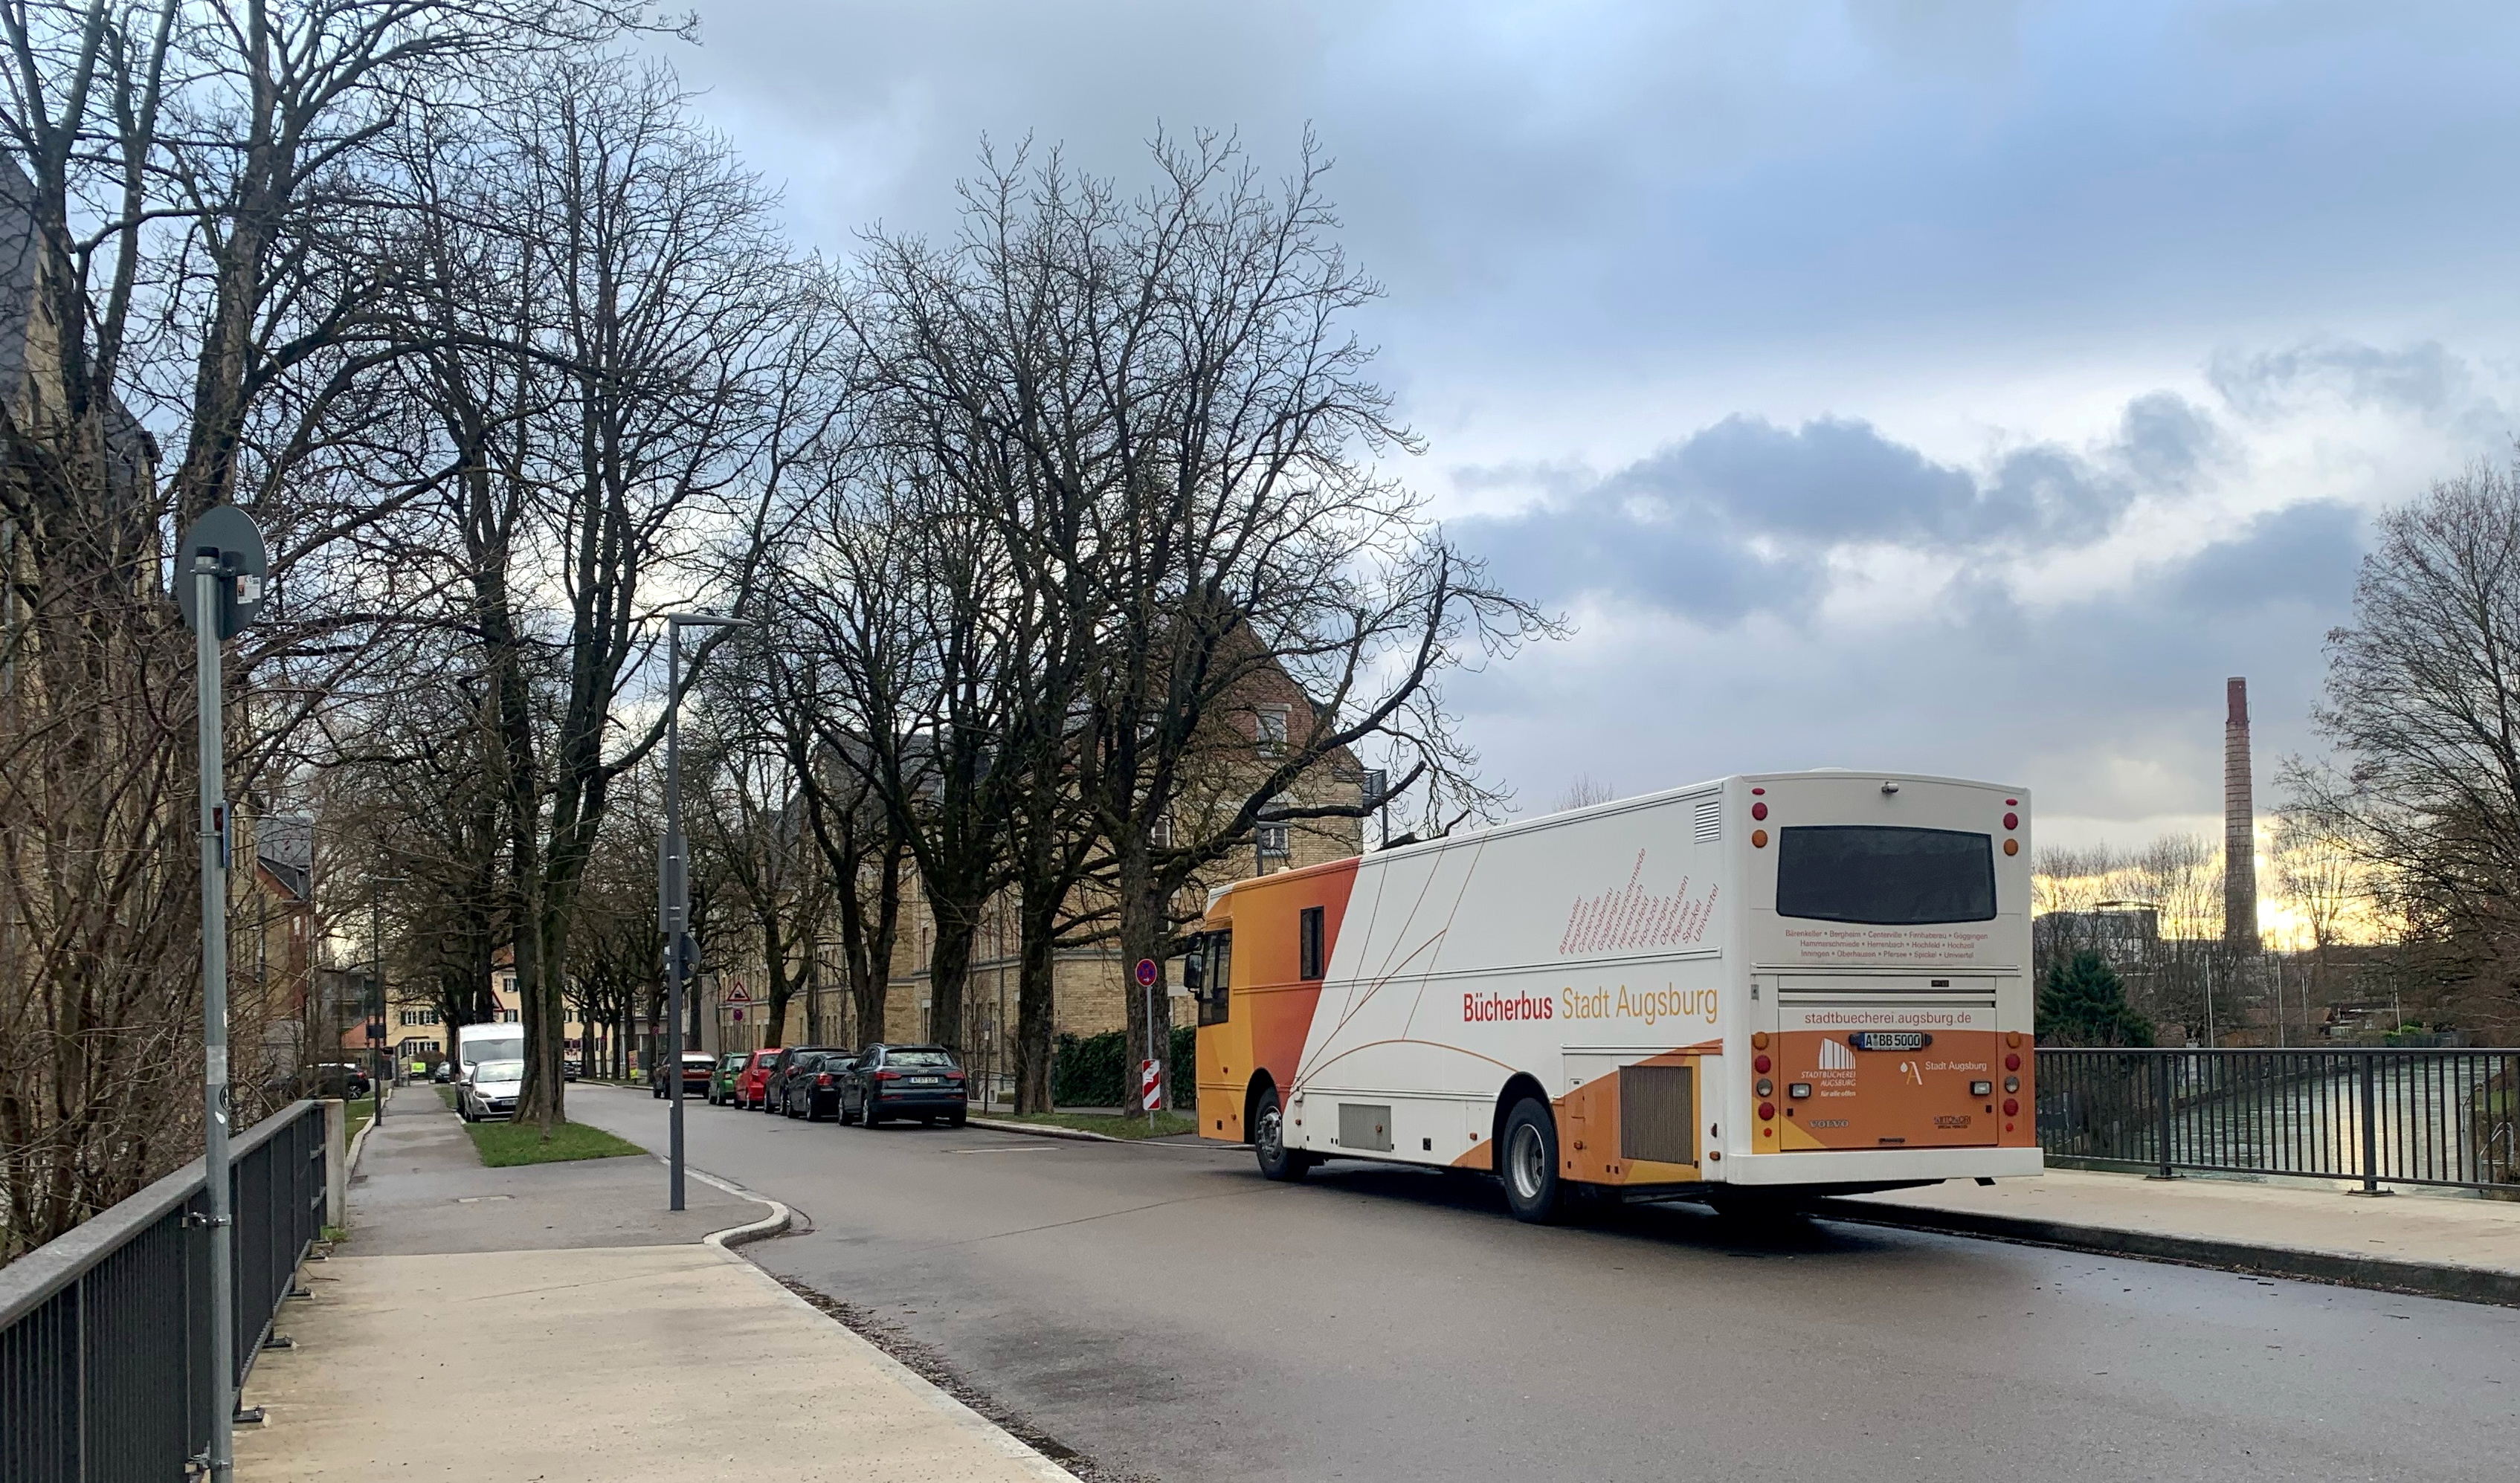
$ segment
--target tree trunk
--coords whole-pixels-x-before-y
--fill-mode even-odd
[[[1058,901],[1029,896],[1020,903],[1015,1051],[1015,1100],[1017,1112],[1046,1112],[1052,1110],[1052,1056],[1055,1033],[1055,955]]]
[[[1172,933],[1165,896],[1141,845],[1121,851],[1118,887],[1119,907],[1118,933],[1131,1064],[1151,1055],[1162,1071],[1163,1107],[1176,1108],[1195,1105],[1195,1089],[1173,1087],[1170,1072],[1171,1014],[1168,969],[1168,948]],[[1152,962],[1156,974],[1151,992],[1137,981],[1137,966],[1142,962]],[[1135,1086],[1132,1081],[1125,1090],[1134,1098]]]

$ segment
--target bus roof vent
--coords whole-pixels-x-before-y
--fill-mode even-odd
[[[1713,842],[1722,838],[1722,813],[1720,797],[1696,800],[1693,806],[1691,833],[1694,842]]]

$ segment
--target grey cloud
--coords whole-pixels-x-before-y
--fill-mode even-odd
[[[2122,419],[2117,451],[2138,476],[2165,485],[2182,483],[2225,453],[2225,441],[2211,415],[2174,392],[2164,390],[2138,397],[2129,404]]]
[[[1740,769],[1832,765],[1903,767],[2001,779],[2036,788],[2047,813],[2129,816],[2215,809],[2223,678],[2249,676],[2266,759],[2316,744],[2305,721],[2323,678],[2322,634],[2349,615],[2362,517],[2345,505],[2315,502],[2262,515],[2198,550],[2146,565],[2129,583],[2085,600],[2040,607],[1981,581],[1928,614],[1894,623],[1764,634],[1746,646],[1734,635],[1644,625],[1579,635],[1575,653],[1549,670],[1469,678],[1455,689],[1495,766],[1542,804],[1569,775],[1587,769],[1634,791]]]
[[[2354,407],[2378,406],[2413,412],[2435,422],[2463,409],[2473,398],[2473,379],[2467,361],[2432,340],[2395,351],[2351,341],[2320,338],[2274,351],[2244,353],[2228,349],[2215,354],[2208,368],[2208,382],[2237,410],[2253,418],[2280,415],[2318,394],[2335,395]]]
[[[1984,475],[1935,461],[1860,421],[1827,417],[1788,428],[1756,417],[1732,416],[1583,488],[1566,489],[1563,467],[1471,472],[1474,486],[1556,484],[1543,504],[1521,514],[1458,520],[1455,530],[1529,592],[1551,598],[1604,594],[1702,619],[1730,620],[1760,607],[1789,611],[1814,596],[1826,550],[1849,543],[1882,543],[1990,554],[2083,544],[2106,534],[2145,481],[2173,486],[2190,477],[2217,443],[2210,417],[2172,394],[2156,392],[2129,407],[2121,438],[2100,462],[2048,443],[2007,451]]]

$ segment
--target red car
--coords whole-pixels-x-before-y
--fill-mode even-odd
[[[746,1110],[763,1105],[765,1080],[780,1054],[779,1047],[754,1052],[745,1067],[737,1076],[734,1083],[733,1104]]]

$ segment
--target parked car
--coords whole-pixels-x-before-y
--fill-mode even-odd
[[[443,1085],[452,1085],[455,1079],[455,1065],[452,1059],[439,1061],[431,1074],[432,1083]]]
[[[839,1120],[871,1128],[890,1117],[916,1117],[931,1125],[940,1120],[959,1127],[965,1124],[968,1110],[968,1086],[965,1073],[947,1048],[930,1045],[887,1046],[878,1044],[866,1047],[841,1076],[842,1097],[838,1109]]]
[[[764,1080],[760,1105],[765,1112],[779,1111],[785,1107],[786,1076],[798,1057],[811,1054],[845,1052],[845,1048],[826,1045],[807,1045],[783,1048],[778,1052]]]
[[[516,1112],[524,1071],[522,1059],[475,1061],[458,1086],[459,1114],[467,1121],[501,1120],[512,1118]]]
[[[750,1058],[745,1052],[728,1053],[721,1057],[712,1076],[705,1099],[711,1105],[724,1105],[732,1100],[734,1085]]]
[[[314,1096],[356,1100],[368,1097],[373,1089],[373,1080],[367,1068],[351,1063],[324,1063],[313,1067]]]
[[[687,1099],[706,1096],[718,1059],[713,1054],[702,1051],[684,1051],[681,1057],[682,1094]],[[669,1084],[661,1074],[652,1088],[652,1098],[662,1099],[668,1096]]]
[[[838,1081],[854,1058],[842,1052],[822,1052],[797,1057],[785,1077],[781,1111],[789,1118],[801,1116],[810,1121],[837,1115],[839,1094]]]
[[[751,1053],[750,1059],[735,1081],[733,1104],[741,1110],[766,1104],[765,1090],[767,1079],[781,1052],[781,1048],[769,1048]]]

